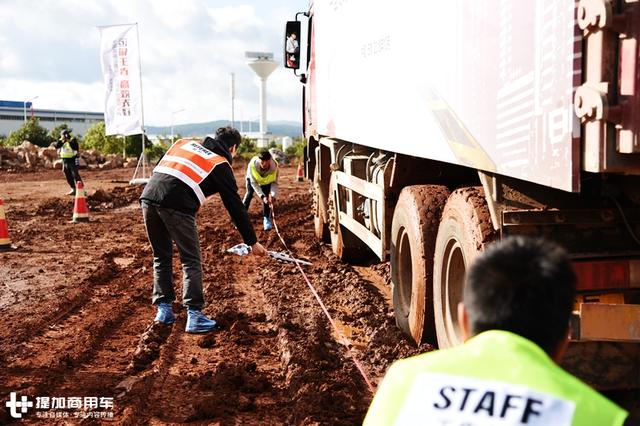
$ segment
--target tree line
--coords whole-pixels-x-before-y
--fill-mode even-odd
[[[89,128],[84,135],[75,135],[67,123],[62,123],[50,131],[40,125],[38,117],[31,117],[22,126],[7,137],[0,135],[0,146],[12,147],[22,144],[25,140],[41,147],[47,147],[60,139],[61,132],[66,129],[77,139],[81,150],[97,150],[104,154],[120,154],[126,157],[139,157],[142,150],[141,135],[125,136],[106,136],[104,122],[97,122]],[[150,160],[159,159],[173,142],[181,137],[181,135],[175,135],[173,141],[167,136],[160,136],[157,144],[152,143],[145,134],[145,152]],[[255,141],[243,136],[241,144],[238,151],[240,155],[248,159],[258,152]],[[288,147],[286,154],[290,156],[302,157],[305,144],[303,138],[295,138],[292,146]],[[269,144],[269,148],[282,148],[273,141]]]

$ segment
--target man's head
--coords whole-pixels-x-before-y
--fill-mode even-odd
[[[258,157],[260,161],[260,167],[264,170],[265,170],[270,167],[270,161],[272,157],[271,153],[268,150],[264,150],[259,153]]]
[[[496,329],[509,331],[535,342],[552,356],[567,336],[575,291],[576,277],[565,251],[555,244],[544,240],[518,236],[508,238],[490,247],[475,260],[467,274],[463,297],[463,301],[469,335],[475,335],[488,330]]]
[[[233,155],[241,141],[241,136],[237,129],[230,126],[225,126],[217,129],[215,135],[217,140],[227,147],[227,148]]]
[[[61,132],[61,138],[64,139],[68,139],[70,136],[70,131],[67,129],[63,129]]]

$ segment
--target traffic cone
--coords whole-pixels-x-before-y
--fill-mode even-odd
[[[304,172],[302,166],[302,164],[299,160],[299,162],[296,175],[297,181],[298,182],[303,182],[304,180]]]
[[[89,212],[85,196],[84,185],[82,181],[76,181],[76,192],[74,205],[73,216],[72,222],[76,223],[81,222],[89,222]]]
[[[4,251],[11,250],[12,247],[8,232],[8,227],[5,216],[4,205],[2,198],[0,198],[0,251]]]

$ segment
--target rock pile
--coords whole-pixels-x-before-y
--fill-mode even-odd
[[[10,171],[15,170],[56,169],[62,169],[62,160],[59,158],[58,153],[53,144],[45,148],[39,147],[33,144],[28,141],[24,141],[21,145],[14,147],[0,147],[0,170],[5,170]],[[80,150],[80,167],[92,169],[109,169],[127,167],[135,167],[137,163],[137,158],[127,158],[123,159],[121,155],[117,154],[109,154],[105,155],[96,150],[88,150],[86,151]]]

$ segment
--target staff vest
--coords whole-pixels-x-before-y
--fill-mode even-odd
[[[628,413],[561,368],[536,344],[518,335],[504,331],[493,330],[479,334],[460,346],[424,354],[395,362],[385,376],[372,402],[364,422],[365,426],[378,425],[443,424],[494,425],[622,425]]]
[[[215,167],[222,163],[229,163],[224,157],[213,152],[194,140],[180,139],[173,144],[162,158],[153,171],[170,175],[179,179],[190,187],[196,195],[201,205],[205,202],[206,198],[200,186],[204,179],[211,174]]]
[[[270,171],[266,174],[263,177],[258,170],[258,166],[255,164],[259,164],[260,160],[259,157],[256,156],[251,159],[250,166],[250,171],[252,176],[258,184],[258,185],[262,186],[270,184],[276,181],[277,177],[278,168],[277,167],[277,162],[274,161],[276,165],[276,168]]]
[[[74,158],[76,156],[76,152],[72,149],[69,141],[65,141],[60,149],[60,157],[64,159]]]

